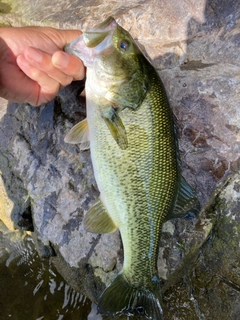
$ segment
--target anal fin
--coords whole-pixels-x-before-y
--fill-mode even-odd
[[[84,219],[83,223],[85,230],[94,233],[98,233],[98,234],[114,232],[117,228],[117,227],[109,215],[104,205],[100,199],[98,199],[98,200],[89,210],[85,216]]]

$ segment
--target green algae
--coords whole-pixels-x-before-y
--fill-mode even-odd
[[[11,5],[8,3],[0,1],[0,15],[4,14],[11,13],[12,9]]]
[[[17,2],[19,1],[17,0],[6,0],[4,1],[0,0],[0,15],[3,15],[13,13],[17,11],[19,7],[19,4],[22,4]]]
[[[0,0],[0,27],[5,27],[14,25],[14,21],[16,20],[16,22],[18,25],[17,21],[19,18],[17,12],[19,7],[18,2],[17,0],[8,0],[2,1]]]

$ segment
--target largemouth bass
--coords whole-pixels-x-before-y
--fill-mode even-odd
[[[64,140],[70,143],[80,143],[86,146],[89,140],[94,173],[100,193],[99,200],[87,213],[84,219],[85,230],[95,233],[105,233],[112,232],[119,228],[124,248],[124,260],[123,269],[101,295],[98,305],[99,313],[106,316],[125,315],[142,315],[149,319],[159,320],[163,318],[160,287],[157,266],[157,261],[162,221],[182,215],[197,203],[197,199],[193,191],[180,174],[177,141],[174,120],[162,82],[154,68],[142,53],[128,32],[118,25],[114,19],[111,17],[102,23],[87,31],[65,47],[66,51],[81,58],[87,68],[86,90],[87,106],[87,118],[73,127]]]

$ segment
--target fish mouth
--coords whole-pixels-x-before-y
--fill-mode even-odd
[[[99,43],[103,41],[106,36],[113,32],[117,26],[117,24],[114,18],[110,16],[110,17],[106,19],[106,20],[85,32],[83,34],[84,41],[87,46],[87,47],[91,48],[96,47]]]
[[[112,37],[113,33],[117,26],[116,20],[112,17],[106,18],[106,20],[92,28],[82,33],[82,35],[75,39],[64,47],[64,51],[71,54],[78,56],[84,63],[86,67],[92,66],[93,64],[94,57],[111,46],[112,44]]]
[[[113,29],[117,26],[117,24],[114,18],[110,16],[111,17],[109,17],[105,20],[102,22],[98,24],[94,27],[88,30],[91,31],[99,31],[99,32],[112,30]]]

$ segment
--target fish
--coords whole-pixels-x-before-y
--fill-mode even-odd
[[[192,208],[198,207],[198,200],[194,191],[182,176],[177,138],[175,118],[169,104],[165,88],[157,72],[127,31],[120,26],[112,16],[92,28],[87,29],[82,35],[65,46],[64,50],[80,58],[87,68],[85,89],[86,95],[86,119],[75,125],[65,137],[65,142],[89,147],[96,181],[100,194],[95,204],[88,210],[83,221],[85,229],[89,232],[100,234],[113,232],[119,228],[124,250],[124,260],[122,269],[100,296],[97,307],[98,313],[107,316],[143,316],[147,319],[158,320],[164,319],[160,283],[157,267],[157,263],[162,224],[166,220],[183,216]]]

